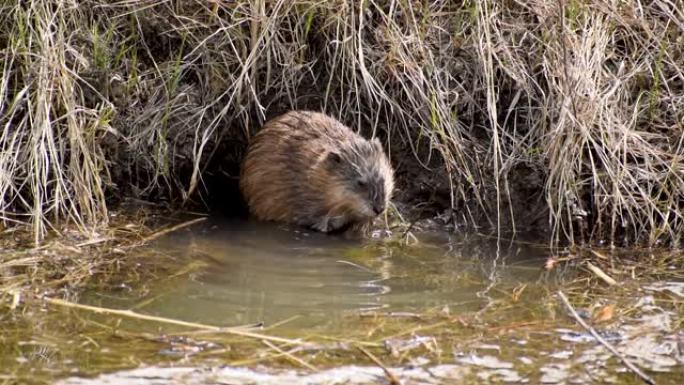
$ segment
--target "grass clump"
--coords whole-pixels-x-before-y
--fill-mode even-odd
[[[681,242],[684,193],[682,136],[684,87],[683,14],[675,3],[575,1],[512,3],[506,2],[370,0],[361,2],[300,0],[205,2],[188,0],[127,2],[34,0],[3,2],[0,29],[2,68],[0,75],[0,168],[0,216],[5,223],[31,223],[38,243],[52,225],[65,218],[87,230],[106,223],[109,199],[123,196],[189,202],[206,190],[205,181],[221,169],[234,176],[249,138],[267,118],[296,107],[324,110],[365,133],[384,138],[403,186],[400,200],[433,198],[452,213],[453,221],[490,226],[499,230],[541,225],[551,230],[551,241],[578,240],[677,245]]]

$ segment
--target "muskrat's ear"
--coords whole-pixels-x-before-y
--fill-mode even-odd
[[[336,152],[332,151],[331,150],[328,154],[326,159],[329,164],[338,165],[342,163],[342,159],[340,154]]]

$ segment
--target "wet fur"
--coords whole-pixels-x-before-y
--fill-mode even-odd
[[[384,210],[390,199],[394,187],[393,171],[378,139],[367,140],[333,118],[321,113],[306,111],[291,111],[267,122],[251,142],[241,171],[240,186],[244,197],[253,215],[261,220],[287,222],[309,227],[324,232],[336,232],[349,228],[365,227],[377,214],[374,210]],[[364,183],[363,188],[354,183]]]

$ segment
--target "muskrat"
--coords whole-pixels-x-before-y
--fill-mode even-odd
[[[337,120],[322,113],[307,111],[291,111],[266,122],[250,143],[241,171],[240,188],[251,213],[259,220],[284,222],[305,226],[325,233],[364,228],[385,210],[394,188],[393,170],[378,138],[367,140]]]

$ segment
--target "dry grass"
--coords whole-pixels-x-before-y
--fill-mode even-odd
[[[3,64],[0,73],[0,216],[6,224],[16,221],[31,224],[38,243],[52,224],[67,218],[87,232],[107,221],[107,196],[167,197],[185,202],[202,189],[204,170],[219,155],[236,164],[248,137],[267,117],[292,108],[323,109],[370,134],[384,138],[399,168],[425,168],[424,174],[442,177],[450,187],[450,204],[466,222],[479,223],[485,215],[493,227],[506,230],[515,214],[520,166],[542,175],[536,189],[548,208],[548,222],[554,241],[579,239],[678,244],[684,227],[682,215],[683,180],[684,14],[676,1],[592,1],[472,2],[399,0],[350,2],[309,0],[197,1],[8,1],[0,5],[0,55]]]

